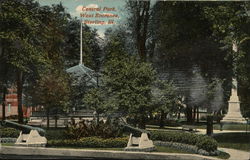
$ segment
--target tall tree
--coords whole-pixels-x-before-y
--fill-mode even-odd
[[[105,92],[104,92],[103,88],[94,88],[90,89],[84,96],[84,100],[83,98],[84,104],[89,108],[87,109],[92,109],[96,112],[97,124],[99,124],[99,115],[105,113],[105,111],[107,111],[105,104],[105,98],[109,98],[105,96]]]
[[[47,119],[47,128],[50,128],[49,127],[50,121],[49,123],[51,111],[54,109],[57,111],[58,110],[63,110],[65,111],[67,109],[68,105],[70,90],[68,77],[65,71],[61,71],[57,69],[53,68],[49,70],[45,71],[37,81],[35,86],[34,87],[33,92],[34,90],[34,96],[32,97],[36,99],[36,104],[44,106],[45,108]],[[56,120],[55,126],[56,128],[57,126],[57,121]],[[54,119],[57,120],[57,117]],[[54,113],[57,114],[57,113],[58,112]]]
[[[130,22],[129,26],[133,32],[136,44],[137,51],[139,56],[142,61],[146,61],[147,59],[147,48],[146,44],[148,37],[148,27],[150,16],[150,0],[146,1],[143,1],[137,0],[135,1],[127,1],[127,6],[126,6],[128,10],[130,15],[129,14],[128,22]]]
[[[233,71],[233,76],[237,77],[239,84],[239,95],[241,98],[243,113],[244,116],[250,116],[250,111],[249,107],[250,101],[249,93],[250,89],[250,75],[249,68],[250,70],[249,61],[249,55],[250,33],[249,29],[250,25],[250,13],[249,15],[250,7],[250,2],[232,2],[222,3],[218,2],[216,3],[210,4],[204,8],[204,13],[207,19],[213,24],[211,28],[213,32],[213,36],[217,39],[218,43],[222,44],[223,46],[222,48],[227,51],[227,56],[225,60],[230,63]]]
[[[153,90],[153,102],[154,110],[158,112],[160,116],[160,122],[159,120],[160,128],[162,128],[164,127],[167,114],[171,113],[172,114],[178,110],[178,105],[179,99],[176,88],[174,87],[172,83],[165,80],[159,80],[161,81],[156,81],[155,84],[156,85],[154,89]]]
[[[115,56],[117,57],[113,57],[105,64],[104,75],[104,86],[107,87],[108,95],[109,98],[107,102],[109,107],[110,106],[116,111],[122,113],[126,116],[130,117],[136,121],[140,128],[145,128],[146,119],[151,107],[151,89],[153,82],[155,79],[155,72],[151,65],[147,63],[139,61],[133,57],[125,57],[121,55]]]
[[[2,13],[0,17],[1,24],[5,24],[1,28],[1,33],[0,35],[2,43],[4,55],[3,60],[10,64],[15,70],[18,99],[18,119],[20,123],[23,123],[22,100],[23,87],[24,79],[24,74],[31,72],[30,66],[34,65],[34,64],[41,59],[40,57],[41,53],[39,49],[34,44],[38,41],[36,36],[39,27],[37,19],[33,17],[34,13],[34,9],[39,5],[30,0],[28,1],[18,1],[1,1],[1,9]]]

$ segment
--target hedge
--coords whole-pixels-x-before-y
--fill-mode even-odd
[[[20,131],[13,128],[9,128],[5,127],[7,128],[4,127],[2,128],[0,128],[0,137],[16,138],[19,136]]]
[[[48,147],[74,147],[91,148],[122,148],[126,147],[128,141],[128,137],[117,138],[113,138],[105,139],[97,137],[87,137],[77,140],[66,139],[64,140],[49,140],[47,144]]]
[[[47,139],[48,140],[58,140],[67,139],[67,137],[65,133],[66,130],[64,129],[47,129],[46,132],[45,136]]]
[[[218,144],[217,141],[210,137],[203,135],[199,135],[191,133],[184,132],[168,131],[170,132],[162,131],[152,131],[151,134],[151,139],[155,141],[159,141],[174,142],[187,144],[196,146],[200,149],[201,149],[205,150],[209,152],[214,151],[218,150],[217,149]]]

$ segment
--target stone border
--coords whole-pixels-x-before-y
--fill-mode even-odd
[[[70,149],[48,148],[32,147],[28,147],[6,146],[2,146],[0,153],[3,157],[5,155],[3,154],[10,155],[21,155],[25,156],[26,155],[47,156],[55,156],[72,157],[93,158],[105,158],[118,159],[122,160],[124,159],[128,160],[131,159],[136,160],[140,159],[151,160],[161,160],[165,159],[174,160],[191,160],[189,159],[196,160],[219,160],[218,158],[202,156],[201,155],[189,154],[164,153],[150,152],[152,153],[144,152],[136,152],[120,151],[102,150]]]
[[[187,144],[186,144],[174,142],[170,142],[158,141],[154,141],[154,145],[161,146],[171,147],[185,151],[198,154],[206,156],[214,156],[219,155],[219,151],[218,150],[211,152],[207,152],[206,150],[200,149],[196,146]]]

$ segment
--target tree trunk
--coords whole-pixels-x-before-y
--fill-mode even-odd
[[[56,108],[55,119],[55,128],[57,128],[57,124],[58,120],[57,122],[58,118],[58,110]]]
[[[96,117],[97,115],[97,125],[99,125],[99,120],[100,122],[99,117],[99,113],[97,113]]]
[[[213,132],[213,116],[211,115],[207,115],[207,134],[208,136],[212,136]]]
[[[55,119],[55,128],[57,128],[57,121],[58,119],[56,114]]]
[[[47,128],[49,128],[49,122],[50,124],[49,119],[49,108],[48,106],[46,110],[47,122]]]
[[[197,123],[199,123],[199,106],[197,106]]]
[[[145,121],[145,115],[143,114],[139,117],[141,117],[139,120],[139,122],[138,127],[142,129],[145,129],[146,128]]]
[[[197,107],[195,106],[193,110],[193,118],[192,116],[193,122],[195,122],[196,115],[196,111]]]
[[[193,119],[192,114],[192,107],[187,107],[186,110],[187,123],[190,123],[191,124],[193,120],[192,117]]]
[[[166,118],[166,113],[163,111],[161,111],[160,124],[160,128],[164,128],[165,123],[164,122]]]
[[[137,45],[137,49],[140,57],[142,61],[146,61],[147,54],[146,49],[146,44],[148,29],[149,12],[150,6],[150,1],[140,1],[137,3],[136,10],[136,15],[135,29]]]
[[[17,72],[17,92],[18,108],[18,121],[19,123],[23,123],[23,114],[22,105],[22,101],[23,85],[23,72],[19,70]]]
[[[6,119],[5,115],[6,115],[5,111],[6,112],[5,110],[6,102],[6,97],[7,91],[6,87],[3,87],[3,91],[2,102],[2,121]]]
[[[182,113],[178,112],[178,120],[180,120],[180,114]]]

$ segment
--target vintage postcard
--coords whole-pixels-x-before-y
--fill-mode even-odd
[[[214,160],[218,159],[241,160],[250,160],[250,24],[250,1],[193,1],[185,0],[181,1],[155,0],[0,0],[0,7],[0,154],[0,159],[72,159],[105,160],[156,160],[160,159],[179,160]]]

